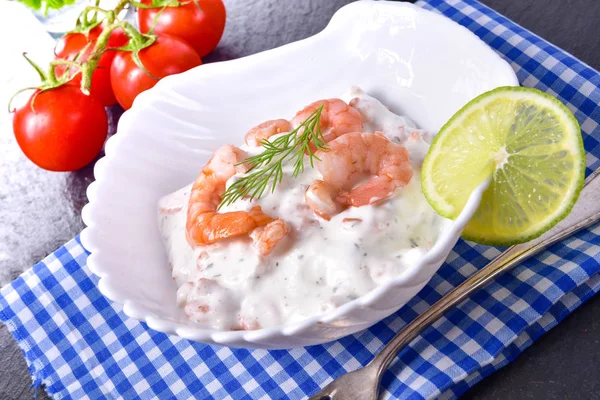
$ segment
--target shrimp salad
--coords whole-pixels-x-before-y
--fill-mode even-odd
[[[346,101],[339,99],[321,100],[306,106],[290,120],[282,119],[267,121],[249,130],[241,147],[227,145],[217,149],[194,183],[159,200],[159,224],[174,278],[178,285],[177,300],[190,320],[205,327],[223,330],[250,330],[274,327],[303,320],[328,311],[359,297],[392,278],[419,260],[432,246],[442,229],[443,219],[430,207],[421,191],[420,169],[432,138],[407,118],[394,114],[379,101],[353,86]],[[262,143],[294,130],[321,106],[319,124],[327,148],[315,150],[314,169],[305,158],[306,169],[293,177],[293,165],[283,164],[283,177],[272,193],[270,189],[259,199],[241,198],[219,209],[222,197],[228,187],[248,173],[244,160],[263,151]]]

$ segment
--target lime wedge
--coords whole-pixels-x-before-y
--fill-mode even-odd
[[[538,90],[520,87],[500,87],[479,96],[460,109],[442,128],[434,140],[424,161],[422,171],[422,189],[429,203],[442,216],[453,219],[459,215],[473,190],[491,176],[491,182],[483,197],[479,208],[462,233],[464,238],[488,245],[510,245],[528,241],[544,233],[568,214],[576,201],[583,186],[585,170],[585,152],[579,125],[572,113],[558,100]]]

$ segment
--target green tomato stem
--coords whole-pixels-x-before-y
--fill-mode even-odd
[[[26,52],[22,53],[23,56],[31,66],[35,69],[39,76],[42,82],[45,82],[47,79],[47,77],[43,70],[32,60],[28,57]]]
[[[84,21],[84,23],[90,24],[95,22],[94,19],[95,15],[91,20],[87,18],[90,11],[94,11],[96,13],[100,13],[105,15],[105,18],[109,17],[109,15],[114,11],[110,10],[106,10],[101,8],[97,6],[86,6],[86,7],[82,13]]]
[[[113,10],[116,16],[118,16],[121,11],[129,4],[130,4],[131,0],[121,0]]]
[[[29,87],[21,89],[11,96],[8,103],[8,112],[11,113],[17,110],[12,108],[12,103],[18,94],[19,96],[19,94],[29,90],[38,90],[38,88],[36,87]]]
[[[100,0],[95,0],[93,5],[87,6],[79,16],[76,27],[71,33],[81,33],[88,35],[90,30],[103,23],[103,28],[96,40],[87,44],[73,61],[57,60],[52,61],[46,74],[44,71],[23,53],[23,55],[39,74],[42,83],[38,88],[43,91],[61,86],[81,72],[81,90],[85,95],[90,95],[92,76],[99,63],[102,56],[107,49],[109,39],[114,29],[122,29],[129,39],[127,45],[117,48],[112,48],[108,50],[130,51],[135,63],[147,74],[158,81],[144,66],[140,59],[139,54],[141,50],[154,44],[158,37],[151,32],[146,34],[140,33],[136,28],[126,21],[120,21],[117,16],[128,6],[144,6],[135,0],[120,0],[114,9],[110,10],[103,9],[99,7]],[[57,79],[55,70],[56,65],[67,65],[68,69]],[[86,53],[93,43],[93,48],[87,60],[83,62],[78,61],[79,56]],[[176,5],[182,4],[177,0],[161,0],[166,3]],[[69,71],[70,67],[79,69],[76,74],[71,75]]]
[[[84,94],[89,95],[91,87],[91,82],[93,73],[97,67],[102,55],[106,50],[109,38],[112,33],[115,29],[121,28],[129,38],[129,44],[119,49],[125,51],[132,51],[135,55],[134,59],[139,66],[142,63],[139,61],[138,52],[142,49],[152,45],[156,40],[156,35],[146,35],[141,33],[127,21],[117,21],[107,26],[102,32],[97,39],[93,50],[88,60],[81,65],[82,78],[81,89]],[[115,21],[115,10],[108,12],[106,21]],[[141,67],[148,75],[152,76],[142,65]],[[122,0],[121,3],[126,3],[125,0]]]
[[[81,65],[75,61],[71,61],[59,59],[51,61],[49,69],[47,83],[48,88],[58,87],[64,83],[71,80],[81,72]],[[69,68],[58,79],[56,76],[55,67],[58,65],[67,65]],[[72,67],[76,68],[77,72],[71,76],[70,72],[70,68]]]
[[[93,50],[88,60],[81,64],[80,69],[82,74],[81,91],[88,96],[90,93],[92,76],[108,43],[108,40],[113,30],[119,27],[119,23],[114,23],[104,29],[97,39]],[[114,12],[108,11],[106,17],[106,21],[114,20]]]
[[[138,49],[138,50],[142,48],[147,47],[155,41],[156,37],[153,35],[145,35],[139,32],[134,26],[124,20],[122,23],[122,28],[129,38],[132,50]]]

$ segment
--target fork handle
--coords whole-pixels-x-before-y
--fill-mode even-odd
[[[467,298],[473,293],[490,283],[499,275],[511,269],[528,258],[569,236],[600,221],[600,179],[595,179],[600,173],[599,169],[587,178],[578,200],[569,215],[540,237],[529,242],[510,247],[480,270],[450,292],[410,323],[392,339],[376,357],[369,363],[368,367],[377,369],[377,375],[379,379],[400,350],[443,315],[447,311]]]

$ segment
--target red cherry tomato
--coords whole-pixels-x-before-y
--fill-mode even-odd
[[[102,27],[98,26],[91,30],[87,36],[81,33],[74,33],[63,36],[56,44],[55,51],[56,58],[66,60],[73,61],[81,50],[89,43],[91,43],[82,55],[78,58],[78,62],[82,62],[87,60],[92,52],[97,38],[102,32]],[[100,100],[104,106],[111,106],[117,103],[110,84],[110,66],[117,52],[110,50],[104,53],[101,57],[97,67],[92,76],[91,95]],[[118,47],[124,46],[128,40],[126,34],[120,29],[116,29],[111,34],[108,41],[107,48]],[[81,85],[81,75],[77,75],[70,83],[77,86]],[[55,70],[58,77],[66,70],[66,66],[57,66]]]
[[[126,110],[130,108],[136,96],[140,93],[152,87],[158,82],[154,77],[159,79],[169,75],[180,73],[202,64],[201,60],[197,53],[183,40],[169,35],[159,35],[155,43],[139,51],[139,57],[143,65],[153,77],[150,76],[135,63],[130,52],[118,52],[113,61],[111,68],[111,84],[119,104]]]
[[[194,48],[200,57],[204,57],[217,47],[224,31],[226,19],[226,11],[222,0],[198,0],[198,5],[192,0],[188,0],[184,5],[176,7],[166,7],[158,17],[154,30],[157,34],[164,33],[182,38]],[[148,9],[138,8],[138,21],[141,32],[145,33],[149,31],[157,14],[161,11],[162,7]],[[152,4],[152,0],[141,0],[142,3],[148,5]]]
[[[80,89],[71,85],[64,85],[57,88],[41,92],[37,91],[30,98],[26,104],[16,110],[13,120],[13,128],[17,142],[22,150],[29,159],[41,168],[53,171],[72,171],[82,168],[93,160],[101,150],[107,135],[108,127],[108,120],[104,107],[97,98],[83,94]]]

